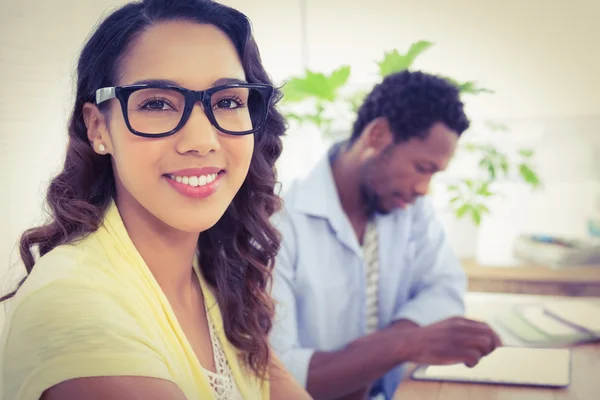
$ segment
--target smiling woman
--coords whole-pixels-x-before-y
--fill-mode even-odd
[[[274,164],[280,154],[284,122],[275,105],[279,97],[262,66],[247,18],[236,10],[208,0],[147,0],[126,5],[107,17],[88,40],[79,58],[77,94],[69,127],[69,142],[64,168],[51,183],[46,197],[52,215],[47,224],[23,233],[20,250],[28,275],[18,290],[2,298],[10,300],[5,328],[0,343],[0,399],[82,399],[236,399],[303,398],[307,396],[288,376],[271,354],[267,339],[272,324],[273,304],[267,293],[280,238],[268,219],[279,207]]]

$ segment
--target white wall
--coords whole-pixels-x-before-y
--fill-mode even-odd
[[[302,43],[300,9],[300,0],[223,0],[219,2],[235,8],[245,13],[252,22],[255,38],[260,48],[263,63],[274,81],[279,83],[291,75],[303,72],[301,47]]]
[[[420,58],[417,67],[434,72],[439,72],[464,80],[476,80],[489,87],[497,90],[497,94],[472,112],[485,115],[507,117],[550,117],[595,114],[600,112],[600,54],[598,50],[600,2],[596,0],[451,0],[431,0],[425,1],[403,0],[380,0],[358,1],[336,0],[308,0],[309,65],[316,69],[330,69],[344,62],[349,63],[359,75],[358,80],[368,79],[375,67],[372,60],[381,58],[384,51],[392,48],[407,49],[410,43],[422,39],[433,41],[436,45]]]
[[[301,0],[225,0],[248,14],[253,22],[266,67],[277,82],[301,71],[303,60],[314,70],[330,70],[345,62],[355,69],[353,80],[358,83],[371,81],[375,66],[373,61],[392,48],[406,49],[413,41],[426,39],[437,44],[419,60],[417,67],[467,80],[479,80],[483,84],[497,90],[497,95],[469,102],[471,115],[510,118],[534,118],[539,126],[546,126],[551,119],[600,114],[600,55],[598,51],[600,2],[593,0],[503,0],[433,0],[425,1],[391,0],[352,1],[344,0],[307,0],[307,60],[302,57]],[[104,11],[125,2],[118,0],[21,0],[3,2],[0,17],[0,86],[4,90],[0,102],[0,182],[3,192],[0,214],[0,277],[3,277],[18,235],[43,215],[40,208],[45,187],[62,162],[66,134],[65,126],[70,107],[75,59],[85,38]],[[289,179],[305,172],[323,148],[318,132],[295,130],[290,133],[280,168],[282,177]]]
[[[3,222],[0,245],[0,293],[10,284],[5,279],[6,267],[16,261],[15,243],[20,233],[42,217],[41,204],[49,178],[56,173],[62,162],[66,140],[66,123],[71,105],[72,79],[75,69],[75,61],[82,43],[102,13],[109,7],[116,5],[120,1],[51,1],[24,0],[17,2],[3,2],[0,18],[0,84],[3,94],[0,98],[0,135],[2,139],[0,151],[0,176],[3,192],[0,218]]]

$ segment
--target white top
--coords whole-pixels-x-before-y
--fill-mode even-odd
[[[379,303],[378,299],[379,293],[379,263],[378,240],[376,225],[374,220],[370,219],[367,223],[364,236],[362,248],[364,255],[366,279],[366,324],[367,334],[377,331],[379,326]]]
[[[214,360],[216,371],[216,373],[210,371],[204,368],[203,369],[209,379],[210,385],[214,395],[215,400],[243,400],[242,396],[237,387],[229,366],[225,355],[214,329],[213,325],[210,320],[210,318],[208,318],[210,337],[213,349]]]

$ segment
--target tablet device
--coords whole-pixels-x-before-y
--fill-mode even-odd
[[[492,384],[551,387],[566,387],[570,384],[571,366],[571,353],[569,349],[509,347],[500,347],[484,358],[473,368],[469,368],[462,364],[457,364],[445,366],[420,366],[414,370],[411,377],[415,380]]]

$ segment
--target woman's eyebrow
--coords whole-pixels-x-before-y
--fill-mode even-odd
[[[153,85],[162,85],[183,86],[178,82],[174,81],[165,79],[147,79],[143,80],[135,81],[132,85],[148,84]],[[213,82],[211,86],[215,86],[238,83],[239,84],[244,84],[249,83],[245,80],[236,78],[223,77],[225,78],[220,78]]]
[[[230,78],[224,77],[226,78],[221,78],[214,81],[212,85],[216,86],[235,83],[240,84],[245,84],[249,83],[246,80],[234,78]]]
[[[178,82],[170,80],[162,79],[145,79],[147,80],[142,80],[136,81],[132,84],[135,85],[147,84],[154,85],[166,85],[177,86],[181,86]]]

